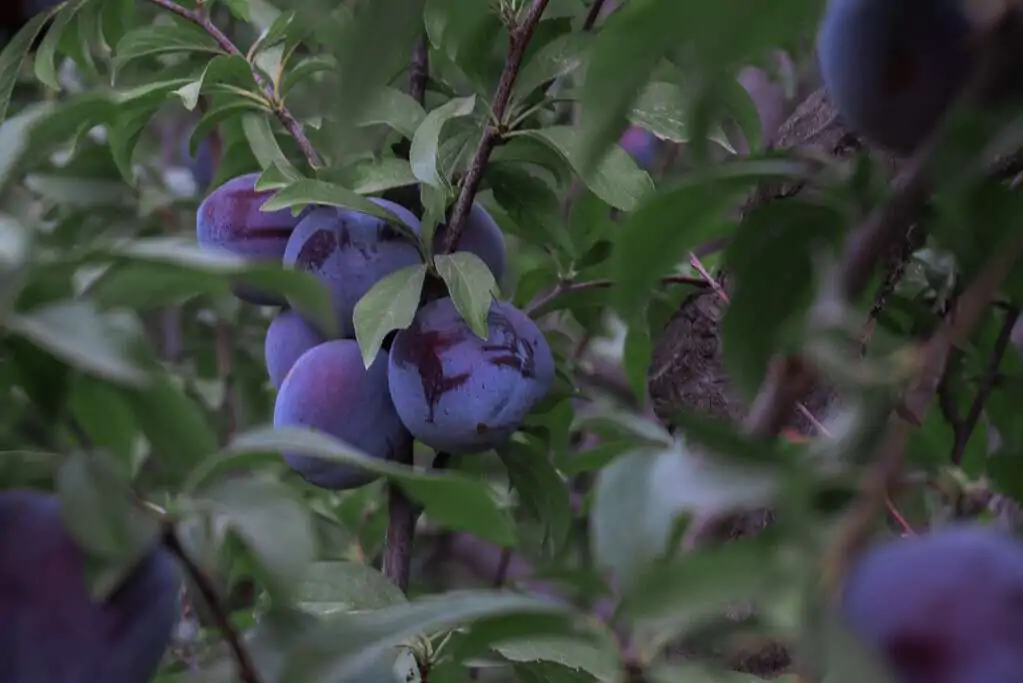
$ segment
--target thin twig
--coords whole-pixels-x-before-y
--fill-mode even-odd
[[[196,586],[209,608],[214,622],[230,649],[238,670],[237,674],[240,681],[244,683],[261,683],[256,667],[243,643],[243,638],[230,619],[227,609],[220,599],[213,581],[205,573],[189,556],[180,541],[172,524],[166,523],[162,532],[162,543],[165,548],[177,557]]]
[[[590,7],[586,17],[582,26],[582,31],[589,31],[593,28],[597,21],[601,16],[605,0],[594,0]]]
[[[315,168],[323,165],[321,158],[306,135],[302,125],[291,113],[277,95],[272,85],[268,83],[258,69],[250,64],[250,68],[255,79],[262,89],[265,96],[275,115],[300,148],[310,165]],[[202,11],[188,9],[170,0],[148,0],[152,3],[198,26],[211,36],[221,49],[230,55],[245,58],[244,54]]]
[[[423,35],[417,43],[412,57],[409,75],[409,88],[410,94],[421,106],[425,106],[425,99],[429,76],[429,64],[428,41],[427,35]]]
[[[522,309],[528,315],[532,315],[562,295],[613,286],[614,281],[610,279],[597,279],[592,281],[576,282],[562,281],[555,285],[545,294],[539,295]],[[680,275],[670,275],[660,279],[660,284],[682,284],[702,288],[710,286],[702,278]]]
[[[836,587],[848,564],[859,552],[869,539],[872,524],[878,510],[882,509],[895,480],[901,471],[904,453],[908,444],[912,427],[921,424],[934,399],[952,349],[965,341],[997,293],[999,287],[1023,251],[1023,229],[1008,244],[999,246],[974,281],[958,300],[938,330],[921,349],[917,379],[906,391],[899,410],[892,416],[888,428],[863,482],[859,499],[842,520],[834,545],[830,548],[825,561],[826,577],[832,587]]]
[[[458,243],[461,233],[482,180],[483,173],[493,150],[503,133],[503,127],[514,84],[527,47],[549,0],[533,0],[531,5],[517,26],[511,28],[509,32],[509,50],[493,100],[491,120],[484,128],[482,136],[462,183],[460,191],[449,220],[443,231],[440,253],[451,253]]]
[[[1001,364],[1011,339],[1012,330],[1019,318],[1020,312],[1018,308],[1014,308],[1006,312],[1005,321],[992,351],[986,371],[979,384],[976,395],[965,418],[955,431],[955,446],[952,456],[952,460],[956,465],[960,463],[970,438],[979,420],[989,396],[994,388]]]
[[[412,552],[416,525],[422,509],[407,497],[400,485],[391,482],[388,487],[388,520],[382,562],[382,573],[404,592],[408,591]],[[413,466],[413,443],[410,441],[399,462],[409,467]]]
[[[501,554],[493,582],[493,588],[499,588],[503,587],[507,579],[507,575],[513,552],[511,548],[504,546],[501,550]]]

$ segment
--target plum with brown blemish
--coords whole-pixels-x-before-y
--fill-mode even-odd
[[[25,490],[11,490],[0,493],[0,618],[4,627],[0,640],[0,681],[7,683],[146,683],[152,679],[168,646],[179,614],[181,579],[174,557],[161,546],[155,546],[132,568],[118,586],[101,601],[93,598],[86,582],[87,557],[64,526],[59,498],[50,494]]]
[[[274,426],[306,428],[326,434],[341,440],[373,458],[388,460],[398,458],[411,444],[411,437],[396,412],[387,387],[387,352],[381,350],[367,371],[364,365],[359,347],[355,340],[341,339],[326,342],[314,347],[300,356],[286,376],[277,395],[274,411]],[[285,462],[311,484],[325,489],[344,490],[360,487],[374,480],[376,475],[366,471],[296,452],[284,454]]]
[[[268,327],[264,340],[265,361],[271,383],[279,390],[287,374],[299,357],[312,348],[326,341],[325,337],[312,325],[293,309],[286,309],[279,312]]]
[[[843,587],[840,611],[845,624],[889,671],[898,683],[989,683],[1018,681],[1023,671],[1023,544],[1012,536],[975,524],[957,524],[923,535],[892,540],[870,549],[854,563]]]
[[[388,371],[390,393],[398,414],[412,435],[435,450],[459,454],[486,451],[503,442],[517,430],[535,404],[547,394],[553,382],[555,366],[551,350],[541,331],[530,318],[507,302],[493,301],[487,315],[488,335],[485,340],[477,336],[458,312],[450,297],[431,302],[418,311],[411,325],[396,334],[391,348]]]
[[[254,185],[260,174],[250,173],[232,179],[217,188],[202,201],[197,212],[197,241],[203,248],[222,250],[255,262],[281,264],[289,238],[304,214],[293,216],[290,208],[265,212],[260,209],[273,193],[268,191],[256,191]],[[242,300],[258,305],[285,305],[285,299],[276,293],[260,291],[245,285],[234,285],[233,292]]]
[[[284,253],[285,266],[310,272],[317,276],[329,289],[342,337],[354,337],[353,315],[356,304],[379,280],[405,267],[423,262],[415,244],[397,228],[381,218],[349,209],[336,207],[318,207],[310,212],[295,229]],[[413,214],[398,204],[378,198],[370,198],[371,201],[395,214],[412,230],[418,233],[420,224]]]

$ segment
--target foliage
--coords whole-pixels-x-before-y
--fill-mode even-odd
[[[156,680],[277,682],[518,680],[523,681],[741,681],[729,648],[752,633],[782,644],[831,681],[866,680],[864,659],[848,656],[831,618],[828,592],[879,519],[896,534],[962,514],[974,500],[1023,496],[1022,434],[1015,410],[1021,358],[1005,349],[1023,291],[1018,267],[1020,194],[986,170],[1012,112],[958,112],[890,185],[888,167],[865,150],[847,159],[763,148],[756,108],[734,74],[782,47],[803,60],[824,7],[820,0],[730,1],[635,0],[607,17],[581,0],[347,0],[66,0],[28,23],[0,54],[0,332],[3,487],[57,490],[77,540],[113,566],[130,554],[108,541],[122,537],[133,500],[161,523],[146,527],[146,540],[175,538],[198,628],[180,633]],[[231,293],[238,281],[278,294],[326,327],[332,318],[328,291],[310,274],[202,250],[194,240],[195,211],[204,194],[187,168],[204,140],[216,140],[214,187],[243,173],[260,173],[257,188],[276,193],[263,210],[328,205],[394,218],[366,197],[384,195],[423,216],[417,245],[428,261],[383,278],[354,308],[362,358],[373,358],[391,332],[409,326],[425,289],[445,287],[474,330],[483,327],[491,291],[532,315],[551,343],[558,369],[554,387],[511,440],[488,454],[441,458],[418,443],[414,463],[381,462],[323,434],[270,427],[274,392],[263,363],[263,338],[275,310],[241,303]],[[740,426],[682,405],[654,417],[644,398],[655,342],[684,299],[720,287],[711,273],[723,267],[731,280],[720,338],[725,369],[751,410]],[[509,267],[499,283],[475,256],[450,252],[474,199],[487,208],[509,240]],[[296,449],[384,477],[344,493],[316,489],[289,470],[280,455]],[[812,439],[778,440],[804,390],[821,379],[841,392]],[[725,543],[706,542],[707,520],[763,508],[778,512],[767,531]],[[673,148],[674,163],[644,169],[617,142],[628,125],[641,125]],[[890,277],[885,248],[901,241],[908,206],[924,236]],[[759,189],[794,185],[814,190],[772,203],[743,202]],[[914,200],[926,175],[935,198],[923,212]],[[724,236],[729,246],[700,260],[693,251]]]

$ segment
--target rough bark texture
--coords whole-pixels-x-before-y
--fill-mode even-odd
[[[720,325],[726,306],[713,291],[691,295],[656,340],[649,377],[649,389],[655,410],[662,419],[681,408],[703,412],[710,416],[741,421],[748,407],[732,387],[722,365]],[[797,148],[842,159],[865,149],[894,175],[898,161],[885,151],[866,148],[863,142],[844,128],[822,90],[817,90],[795,109],[771,142],[773,148]],[[769,678],[779,675],[791,666],[789,655],[782,645],[770,641],[762,646],[723,655],[733,668]],[[770,510],[755,510],[724,520],[715,529],[713,536],[720,541],[755,534],[771,522]],[[804,184],[784,184],[758,188],[744,208],[745,212],[768,201],[778,201],[802,191]],[[819,387],[802,402],[813,415],[822,419],[836,396],[827,387]],[[811,423],[797,412],[789,425],[806,433],[814,433]],[[729,290],[730,278],[723,274],[721,283]]]

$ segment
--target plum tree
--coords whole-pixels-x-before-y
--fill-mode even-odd
[[[497,282],[501,282],[506,268],[506,243],[501,229],[487,210],[479,202],[474,202],[455,248],[455,251],[465,251],[475,254],[489,267]],[[439,251],[441,242],[442,233],[437,230],[433,245],[435,251]]]
[[[376,282],[399,269],[423,262],[416,246],[391,224],[373,215],[336,207],[319,207],[312,210],[297,226],[288,242],[283,256],[285,265],[313,273],[329,288],[342,337],[352,337],[354,333],[353,312],[357,303]],[[397,204],[380,198],[369,198],[373,202],[397,215],[413,230],[418,231],[420,223],[411,212]]]
[[[107,599],[100,603],[91,598],[85,579],[85,556],[64,526],[57,497],[35,491],[11,490],[0,493],[0,617],[4,624],[4,634],[0,638],[0,679],[6,683],[90,683],[97,680],[112,683],[147,683],[152,678],[167,647],[178,615],[181,581],[174,559],[160,546],[149,552]]]
[[[960,0],[829,0],[818,34],[818,51],[821,76],[830,99],[847,124],[858,133],[896,152],[910,153],[933,131],[940,118],[963,84],[971,68],[970,46],[971,25],[963,11]]]
[[[549,391],[554,375],[554,362],[551,351],[542,333],[526,315],[507,302],[493,301],[487,316],[488,336],[485,340],[475,335],[448,297],[429,303],[419,310],[410,326],[396,334],[390,352],[388,375],[391,396],[400,418],[415,437],[434,449],[457,453],[481,452],[494,447],[514,433],[533,406]]]
[[[868,551],[851,570],[842,594],[841,613],[850,630],[887,665],[900,683],[990,683],[1016,681],[1023,670],[1023,545],[1011,537],[979,525],[953,525],[926,535],[887,542]]]
[[[391,460],[411,445],[411,437],[396,412],[387,388],[387,352],[381,350],[368,370],[364,367],[359,346],[355,340],[341,339],[326,342],[314,347],[299,357],[281,385],[274,408],[274,427],[305,427],[331,435],[376,458]],[[349,489],[361,486],[375,479],[374,474],[298,453],[287,453],[284,457],[290,466],[312,484],[326,489]]]
[[[232,179],[217,188],[202,201],[197,212],[197,241],[203,248],[223,250],[258,262],[281,263],[288,240],[304,213],[294,217],[289,209],[264,212],[259,209],[273,193],[268,191],[259,192],[253,189],[259,173],[249,173]],[[235,286],[235,293],[241,299],[259,305],[284,305],[284,299],[273,293],[261,292],[245,286]]]
[[[287,374],[301,355],[312,348],[324,342],[326,338],[297,312],[292,309],[284,309],[277,314],[269,326],[264,339],[265,362],[271,382],[275,388],[279,390]]]

